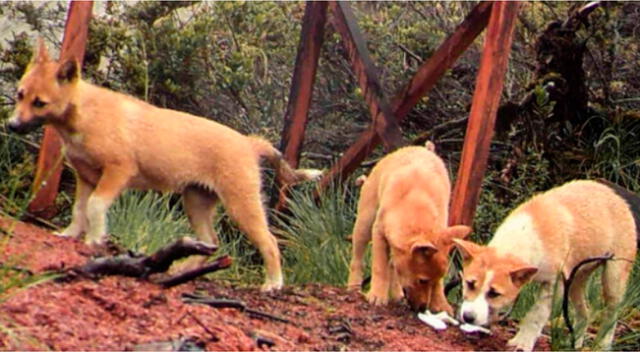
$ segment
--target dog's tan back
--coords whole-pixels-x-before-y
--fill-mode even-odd
[[[432,143],[427,147],[413,146],[400,149],[384,157],[374,168],[362,186],[356,223],[353,232],[353,254],[350,268],[349,287],[358,288],[362,279],[362,257],[366,243],[373,240],[371,289],[368,295],[369,301],[376,304],[386,303],[390,294],[394,298],[401,298],[404,291],[410,304],[416,309],[451,310],[442,292],[442,279],[448,267],[448,252],[453,237],[463,237],[471,230],[465,226],[447,227],[448,211],[451,187],[448,173],[443,161],[434,153]]]
[[[130,96],[93,85],[81,79],[78,63],[73,59],[64,59],[59,62],[50,59],[42,42],[19,85],[15,113],[7,126],[17,132],[26,132],[43,123],[52,125],[63,138],[66,156],[76,170],[77,182],[72,223],[63,231],[62,236],[77,237],[85,232],[88,244],[99,244],[107,237],[106,212],[117,196],[127,188],[151,189],[182,193],[186,211],[192,226],[200,240],[217,243],[217,236],[211,227],[216,203],[220,199],[228,213],[259,249],[265,261],[266,273],[265,290],[282,287],[279,251],[274,236],[269,232],[261,199],[260,158],[265,158],[273,164],[280,178],[289,184],[318,177],[320,173],[314,170],[294,170],[282,160],[280,153],[266,141],[258,137],[244,135],[216,122],[185,113],[157,107]]]
[[[532,279],[543,284],[541,298],[521,324],[519,333],[510,343],[524,350],[532,349],[543,325],[548,317],[553,286],[559,274],[568,279],[572,269],[585,259],[612,254],[615,259],[606,263],[603,275],[603,286],[608,309],[612,313],[624,294],[626,284],[637,250],[637,236],[634,216],[627,202],[610,187],[599,182],[582,180],[568,183],[532,198],[515,209],[499,227],[487,248],[464,241],[456,241],[466,260],[464,271],[464,301],[460,311],[463,321],[486,325],[497,319],[499,311],[512,304],[523,285]],[[587,311],[584,299],[584,288],[590,273],[595,269],[596,265],[586,265],[579,272],[569,294],[580,321],[586,319]],[[610,344],[613,335],[604,338],[604,345]]]

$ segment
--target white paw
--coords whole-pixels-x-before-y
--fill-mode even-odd
[[[527,352],[532,351],[535,344],[536,338],[534,337],[532,338],[528,336],[523,335],[519,333],[507,342],[507,345],[514,348],[514,350],[519,351]]]
[[[94,236],[87,235],[85,240],[85,244],[91,247],[98,247],[102,246],[106,243],[107,237],[106,233],[102,235],[92,235]]]
[[[369,303],[373,305],[386,305],[388,302],[388,295],[384,294],[384,295],[377,294],[372,291],[370,291],[366,296]]]
[[[279,280],[269,281],[271,280],[266,281],[261,287],[261,291],[264,292],[277,291],[282,289],[283,285],[283,280],[280,278]]]
[[[60,232],[58,231],[54,232],[53,234],[60,237],[75,238],[77,238],[83,231],[79,228],[75,226],[69,226]]]

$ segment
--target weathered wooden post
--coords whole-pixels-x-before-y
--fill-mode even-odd
[[[62,140],[53,127],[47,126],[44,131],[44,136],[42,140],[32,190],[35,194],[28,207],[28,212],[44,218],[51,218],[55,213],[54,203],[58,191],[62,169]],[[60,58],[74,56],[82,64],[87,40],[89,21],[91,16],[93,1],[71,1],[68,12]]]
[[[491,11],[492,2],[481,2],[476,5],[465,19],[445,41],[440,45],[432,56],[421,65],[415,75],[393,100],[391,104],[391,108],[396,119],[401,122],[419,101],[424,96],[434,87],[437,82],[484,29],[487,25]],[[373,126],[362,133],[331,169],[321,182],[321,188],[325,187],[337,178],[343,180],[350,175],[381,141]]]
[[[348,2],[342,1],[331,1],[330,5],[333,14],[331,23],[341,36],[343,45],[346,51],[353,70],[371,115],[373,128],[381,139],[386,151],[391,151],[403,145],[404,143],[397,121],[386,98],[377,74],[376,69],[366,45],[366,41],[360,31],[355,18]]]
[[[483,178],[486,170],[490,144],[493,135],[496,115],[503,87],[504,78],[507,67],[508,61],[519,3],[512,1],[497,1],[493,4],[475,88],[469,120],[466,132],[461,161],[453,194],[449,224],[462,224],[471,225],[478,201]]]
[[[324,33],[324,28],[326,23],[328,3],[323,1],[308,1],[305,6],[305,11],[290,91],[288,105],[285,114],[280,148],[283,152],[284,159],[295,169],[299,166],[300,151],[304,140],[315,79]],[[287,188],[278,188],[278,202],[276,206],[277,210],[283,210],[286,206]]]
[[[280,147],[287,162],[296,169],[299,164],[300,150],[304,139],[315,79],[320,52],[322,46],[327,13],[327,2],[319,1],[311,1],[306,4],[297,56],[289,96],[289,101],[285,116]]]

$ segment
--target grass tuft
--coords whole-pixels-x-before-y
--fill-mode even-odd
[[[274,222],[278,229],[277,233],[282,240],[284,247],[284,265],[287,282],[291,284],[314,282],[335,285],[344,285],[347,280],[351,246],[346,237],[351,233],[356,214],[356,198],[348,189],[340,187],[332,187],[323,192],[317,203],[313,198],[313,193],[311,189],[293,191],[289,199],[288,205],[292,215],[282,215]]]

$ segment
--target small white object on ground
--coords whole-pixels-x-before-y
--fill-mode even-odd
[[[442,311],[434,315],[436,317],[440,319],[446,323],[448,323],[452,325],[457,326],[460,324],[456,319],[448,315],[448,313],[444,311]]]
[[[491,331],[481,326],[469,324],[465,323],[465,324],[460,325],[460,328],[463,332],[468,333],[480,332],[486,334],[490,335]]]
[[[447,323],[458,326],[459,322],[451,317],[445,312],[443,311],[433,315],[430,311],[426,310],[424,313],[418,313],[418,318],[425,323],[437,330],[442,330],[447,328]]]

